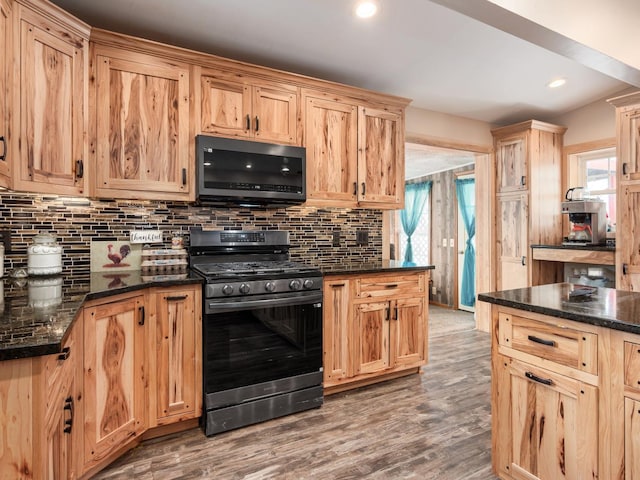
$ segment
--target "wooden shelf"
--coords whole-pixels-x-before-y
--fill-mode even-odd
[[[554,248],[544,247],[532,247],[532,256],[533,260],[551,261],[573,263],[580,263],[604,265],[615,265],[615,250],[601,250],[575,249],[563,247]]]

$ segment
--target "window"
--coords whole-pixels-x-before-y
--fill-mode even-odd
[[[579,171],[579,176],[582,181],[582,186],[588,191],[588,196],[601,199],[606,203],[607,207],[608,225],[615,226],[616,220],[616,185],[617,161],[615,148],[610,148],[596,151],[582,153],[577,155],[577,163]]]
[[[412,237],[412,246],[414,262],[421,264],[430,264],[430,233],[431,213],[430,202],[431,198],[430,194],[427,198],[420,220]],[[398,255],[395,257],[400,260],[404,259],[407,239],[401,224],[398,211],[396,214],[399,234],[399,240]]]

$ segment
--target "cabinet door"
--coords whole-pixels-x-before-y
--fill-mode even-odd
[[[79,195],[85,193],[85,177],[84,173],[86,120],[85,115],[85,93],[87,89],[87,70],[84,58],[86,54],[87,41],[53,23],[41,20],[36,24],[22,18],[19,25],[20,30],[19,133],[20,139],[18,146],[19,151],[17,175],[13,186],[18,190],[35,191],[41,193],[53,193]]]
[[[636,107],[624,112],[620,114],[619,123],[619,136],[620,142],[619,149],[621,158],[618,160],[620,164],[619,177],[619,181],[640,181],[640,107]]]
[[[497,290],[526,287],[529,283],[528,274],[528,248],[528,211],[526,194],[497,197],[498,206],[496,222],[497,234],[497,256],[499,264],[497,271]]]
[[[524,134],[514,138],[498,139],[495,143],[496,169],[496,189],[498,193],[502,193],[522,190],[527,189],[527,142],[526,135]]]
[[[200,78],[200,129],[202,133],[212,134],[235,137],[250,137],[252,133],[251,102],[252,94],[250,85],[221,79],[212,74],[203,73]]]
[[[625,398],[624,433],[624,469],[625,473],[624,476],[625,480],[632,480],[640,478],[640,402],[630,398]]]
[[[425,308],[425,300],[422,298],[409,298],[407,299],[399,299],[393,302],[393,309],[391,325],[392,366],[397,366],[401,365],[406,366],[414,365],[418,366],[424,364],[427,357],[427,340],[426,342],[427,322]]]
[[[3,43],[4,47],[0,49],[0,187],[10,187],[11,175],[9,156],[9,138],[8,138],[10,119],[9,99],[11,98],[10,81],[12,71],[11,67],[11,63],[13,51],[12,47],[12,33],[11,12],[8,0],[0,0],[0,39]]]
[[[140,295],[84,309],[84,406],[85,410],[84,441],[84,462],[86,469],[91,468],[141,434],[146,429],[145,412],[146,407],[145,390],[145,374],[147,370],[145,355],[146,327],[143,296]]]
[[[403,128],[401,115],[382,110],[360,107],[358,122],[359,133],[358,140],[358,199],[362,205],[371,204],[381,208],[402,208],[404,199],[404,179]]]
[[[96,102],[97,148],[96,195],[105,197],[122,198],[176,199],[188,200],[190,192],[190,159],[192,155],[189,145],[189,72],[185,66],[169,64],[145,55],[144,63],[98,55],[96,60],[97,92]]]
[[[79,420],[74,413],[74,392],[75,384],[72,378],[63,392],[62,400],[58,401],[56,407],[47,421],[45,437],[45,443],[46,447],[43,457],[45,471],[42,477],[49,480],[70,480],[78,477],[74,468],[74,459],[77,454],[72,436]]]
[[[200,331],[201,317],[196,310],[196,297],[201,298],[196,291],[196,287],[170,289],[155,292],[158,310],[154,327],[156,343],[152,353],[155,357],[155,372],[150,380],[152,386],[155,382],[156,402],[156,424],[160,425],[200,416],[201,412],[199,411],[201,390],[201,336]]]
[[[598,388],[555,373],[513,360],[510,367],[511,431],[511,475],[515,478],[549,480],[591,478],[598,478]],[[501,432],[507,436],[509,432]]]
[[[627,183],[618,187],[617,209],[616,278],[616,288],[623,290],[631,290],[640,292],[640,183],[625,182]]]
[[[297,89],[284,90],[264,85],[266,86],[254,86],[252,94],[253,129],[256,140],[284,144],[297,144]]]
[[[357,305],[355,309],[354,333],[355,347],[355,374],[374,373],[388,368],[390,363],[389,352],[389,335],[390,307],[389,302],[377,302]]]
[[[307,167],[307,201],[317,201],[321,204],[334,203],[345,206],[355,206],[357,199],[357,125],[358,119],[356,106],[336,101],[310,97],[305,97],[305,140]]]
[[[328,280],[323,283],[323,331],[324,359],[323,363],[324,373],[324,382],[326,386],[345,378],[351,375],[349,364],[349,307],[350,303],[349,280],[343,279],[339,280]]]

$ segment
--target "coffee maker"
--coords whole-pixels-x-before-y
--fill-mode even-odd
[[[570,228],[568,237],[564,237],[563,245],[602,245],[606,243],[606,228],[607,224],[606,209],[606,202],[596,199],[589,199],[587,200],[570,200],[562,202],[562,213],[569,215]]]

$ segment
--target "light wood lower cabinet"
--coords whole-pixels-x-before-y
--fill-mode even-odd
[[[148,329],[145,316],[145,300],[143,294],[133,294],[85,308],[84,314],[84,461],[86,470],[90,470],[112,454],[136,439],[146,428],[146,384],[148,380],[145,360]]]
[[[429,273],[424,270],[406,273],[357,275],[326,277],[324,284],[324,381],[325,393],[331,393],[417,371],[427,360],[427,344],[428,304],[426,293]]]
[[[593,326],[493,305],[492,312],[494,327],[492,366],[492,458],[494,470],[502,479],[544,480],[608,478],[611,467],[609,447],[611,436],[609,425],[610,412],[609,331]]]
[[[178,288],[152,290],[149,307],[157,309],[152,315],[153,320],[150,325],[149,339],[155,339],[155,346],[150,351],[149,427],[173,423],[183,420],[196,418],[200,416],[202,400],[201,389],[202,368],[201,353],[201,287],[197,285]]]

